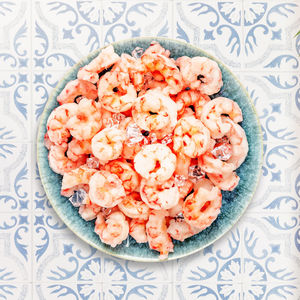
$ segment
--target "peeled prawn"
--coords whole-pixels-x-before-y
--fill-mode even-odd
[[[162,94],[160,90],[156,89],[147,91],[144,95],[140,97],[135,100],[134,105],[132,109],[132,115],[134,120],[141,129],[151,131],[156,131],[168,126],[174,128],[176,124],[177,120],[177,112],[176,105],[172,99],[169,96]]]
[[[65,87],[59,95],[58,94],[57,101],[61,104],[70,103],[75,102],[75,99],[80,96],[90,99],[94,100],[97,98],[98,94],[97,90],[95,85],[88,81],[79,79],[77,79],[67,83]]]
[[[148,206],[143,202],[139,193],[135,192],[134,192],[129,195],[127,195],[124,199],[118,206],[121,211],[127,216],[131,218],[141,219],[142,220],[146,220],[148,219],[150,210]]]
[[[77,160],[78,161],[73,161],[68,158],[64,155],[67,150],[67,143],[64,143],[60,145],[55,145],[51,146],[50,150],[48,155],[49,165],[51,168],[55,173],[63,175],[65,173],[75,169],[84,164],[86,159],[83,157]]]
[[[102,130],[98,133],[92,138],[92,152],[94,156],[98,158],[100,163],[104,165],[109,161],[113,160],[118,158],[122,152],[123,147],[123,143],[125,139],[125,135],[124,131],[113,127],[111,128],[106,128]]]
[[[216,62],[205,57],[194,57],[192,58],[185,56],[177,58],[176,63],[179,68],[182,75],[185,86],[190,88],[199,90],[202,94],[211,95],[217,93],[223,85],[222,78],[222,74],[220,68]]]
[[[217,217],[220,212],[220,208],[222,203],[222,195],[220,189],[212,184],[210,180],[206,179],[200,179],[202,180],[197,182],[197,188],[194,193],[188,196],[184,202],[183,207],[183,215],[186,222],[192,226],[203,230],[212,224],[212,223]]]
[[[140,183],[140,179],[138,174],[137,173],[134,169],[132,164],[125,161],[117,160],[113,160],[104,166],[104,169],[109,172],[117,175],[122,182],[126,194],[129,194],[133,192],[138,187]]]
[[[173,252],[173,248],[174,246],[172,242],[171,238],[167,231],[166,216],[168,215],[167,211],[163,210],[155,211],[157,210],[152,210],[150,214],[149,219],[146,225],[146,230],[149,246],[152,249],[160,252],[159,258],[162,260],[167,258],[169,252]]]
[[[114,52],[114,48],[110,45],[104,49],[88,64],[83,67],[78,71],[77,78],[80,79],[86,80],[94,84],[98,82],[99,78],[98,74],[107,69],[117,62],[119,60],[119,56]]]
[[[74,192],[74,191],[79,189],[89,184],[90,179],[92,175],[94,175],[97,171],[96,169],[92,169],[87,167],[86,165],[82,165],[82,166],[68,172],[64,173],[62,181],[61,191],[61,195],[65,196],[66,197],[70,197]]]
[[[126,239],[129,233],[129,225],[127,220],[123,213],[119,211],[110,214],[105,218],[103,214],[101,213],[98,214],[95,224],[95,231],[99,236],[102,242],[111,246],[111,247],[115,247],[120,244]]]
[[[236,123],[241,122],[243,119],[241,110],[238,104],[234,101],[230,99],[223,97],[218,97],[206,103],[203,107],[201,116],[201,120],[205,126],[209,129],[212,138],[217,139],[215,138],[220,138],[227,134],[231,130],[231,125],[228,123],[223,123],[221,115],[226,114]]]
[[[146,222],[145,220],[135,219],[131,219],[129,226],[129,234],[135,239],[137,243],[145,243],[149,240],[147,240],[146,229]]]
[[[59,106],[53,110],[48,118],[47,125],[47,131],[49,140],[53,143],[57,145],[67,142],[69,137],[70,137],[70,133],[69,130],[66,125],[69,120],[69,118],[77,113],[78,109],[78,105],[74,103],[68,103],[60,106]]]
[[[117,176],[106,171],[102,170],[97,172],[90,178],[89,187],[89,195],[91,202],[99,206],[108,208],[113,207],[117,205],[124,200],[125,196],[126,196],[124,188],[121,181]]]
[[[178,187],[175,182],[173,177],[162,183],[158,183],[155,185],[148,185],[146,180],[142,178],[140,189],[140,194],[142,199],[150,208],[158,210],[163,209],[169,209],[177,205],[180,198]]]
[[[82,140],[80,141],[74,138],[68,143],[67,157],[72,160],[75,161],[79,159],[79,158],[86,157],[86,155],[90,154],[92,153],[91,146],[91,140]]]
[[[182,152],[189,157],[194,158],[204,153],[208,149],[210,138],[210,134],[208,129],[204,126],[202,122],[194,117],[190,116],[191,117],[185,117],[179,120],[176,126],[174,131],[173,142],[173,147],[174,151],[178,152]]]
[[[134,159],[134,166],[136,171],[150,183],[163,182],[169,179],[173,174],[175,170],[176,164],[176,156],[172,152],[168,146],[161,144],[152,144],[144,146],[140,152],[138,152]]]
[[[178,240],[182,242],[186,239],[200,232],[202,230],[201,229],[194,227],[186,222],[182,219],[171,219],[167,231],[173,239]]]
[[[84,98],[79,102],[77,113],[70,117],[67,123],[67,128],[69,129],[72,136],[79,140],[88,140],[92,138],[96,133],[100,131],[102,123],[101,118],[101,105],[93,100],[88,99]]]

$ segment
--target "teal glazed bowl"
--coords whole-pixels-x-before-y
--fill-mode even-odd
[[[223,196],[221,212],[215,222],[205,230],[183,242],[174,241],[174,252],[169,254],[168,260],[178,259],[196,252],[208,246],[228,232],[244,213],[252,198],[256,188],[260,175],[262,163],[262,136],[258,117],[253,104],[248,94],[234,74],[222,63],[209,54],[194,46],[189,44],[170,39],[154,37],[145,37],[116,42],[112,44],[117,54],[130,53],[137,47],[147,48],[153,40],[158,41],[162,46],[170,51],[173,58],[181,56],[204,56],[216,61],[222,72],[224,85],[219,93],[213,97],[221,96],[227,97],[237,102],[242,110],[244,119],[241,125],[245,130],[249,145],[249,152],[245,161],[237,171],[241,181],[233,192],[222,192]],[[48,163],[48,151],[44,146],[43,140],[46,132],[46,124],[51,111],[58,106],[56,99],[68,81],[75,79],[79,68],[87,64],[102,50],[98,49],[77,63],[62,79],[54,89],[47,102],[41,117],[37,139],[37,159],[41,180],[47,196],[53,208],[65,224],[80,238],[98,250],[117,257],[130,260],[148,262],[160,262],[158,252],[150,250],[148,244],[138,244],[129,236],[129,246],[127,240],[117,247],[113,248],[101,242],[98,235],[94,231],[94,221],[87,222],[80,217],[78,209],[72,206],[68,199],[60,195],[62,176],[53,172]]]

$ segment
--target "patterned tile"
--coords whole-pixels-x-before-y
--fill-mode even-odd
[[[103,3],[103,29],[102,36],[103,44],[107,44],[117,40],[121,40],[127,38],[142,36],[157,36],[172,37],[172,19],[171,15],[172,9],[172,1],[105,1]]]
[[[204,299],[249,300],[298,299],[300,282],[300,221],[299,216],[300,196],[299,123],[300,100],[299,75],[300,36],[293,37],[300,28],[299,16],[300,5],[298,0],[242,1],[200,1],[154,0],[148,1],[66,0],[24,1],[9,0],[0,2],[0,205],[0,299],[67,299]],[[255,105],[262,125],[264,148],[264,165],[257,191],[246,213],[230,232],[204,250],[189,257],[172,262],[156,264],[147,264],[125,261],[101,253],[87,245],[70,232],[54,212],[42,188],[36,164],[35,136],[39,118],[50,93],[64,73],[80,59],[91,51],[113,41],[142,35],[171,37],[197,45],[219,58],[233,70],[247,89]]]
[[[175,38],[194,44],[216,56],[233,69],[238,69],[242,67],[243,51],[243,32],[241,24],[242,20],[242,16],[241,12],[242,8],[242,1],[228,2],[221,2],[205,0],[200,2],[194,1],[175,1],[175,16],[173,26],[176,29]]]

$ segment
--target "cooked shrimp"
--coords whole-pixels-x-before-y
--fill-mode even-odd
[[[106,171],[102,170],[97,172],[90,178],[89,187],[89,195],[91,202],[97,205],[108,208],[113,207],[123,201],[123,200],[126,195],[124,188],[121,181],[117,176]]]
[[[48,156],[49,164],[51,168],[55,173],[63,175],[65,173],[75,169],[84,164],[86,160],[85,156],[81,158],[76,161],[71,160],[65,156],[65,152],[67,151],[67,143],[64,143],[60,145],[54,145],[50,148]]]
[[[70,197],[74,192],[74,191],[79,189],[89,184],[90,179],[92,175],[93,175],[98,171],[95,169],[91,169],[86,166],[87,165],[83,165],[69,172],[65,172],[63,176],[61,190],[61,195],[65,196],[66,197]]]
[[[130,81],[129,73],[119,71],[118,69],[112,69],[112,71],[108,72],[101,77],[98,83],[98,94],[99,100],[104,108],[109,111],[117,113],[128,111],[132,106],[137,96],[137,93],[133,85]]]
[[[146,222],[145,220],[135,219],[131,219],[129,226],[129,234],[135,239],[137,243],[145,243],[149,240],[147,240],[146,229]]]
[[[90,221],[96,218],[98,213],[101,211],[101,207],[97,205],[93,204],[91,205],[81,205],[79,208],[79,213],[82,218],[86,221]]]
[[[68,143],[67,157],[72,160],[75,161],[84,156],[92,153],[91,146],[91,140],[84,140],[80,141],[74,138]]]
[[[156,131],[161,129],[169,125],[174,128],[176,124],[177,120],[177,112],[176,105],[169,96],[162,94],[160,90],[156,89],[147,91],[144,95],[140,97],[135,100],[134,105],[132,109],[132,115],[134,120],[138,126],[144,130],[152,131]]]
[[[201,229],[194,227],[183,220],[184,219],[178,218],[180,219],[174,219],[170,220],[170,223],[168,227],[167,231],[173,239],[178,240],[182,242],[186,239],[200,232],[202,230]]]
[[[117,159],[120,155],[122,151],[123,147],[123,143],[125,139],[125,135],[124,131],[113,127],[111,128],[106,128],[102,130],[98,133],[92,138],[92,152],[94,156],[98,158],[100,163],[104,165],[111,160]]]
[[[134,169],[132,164],[125,161],[117,160],[113,160],[104,166],[104,169],[109,172],[113,174],[116,174],[122,182],[125,191],[127,195],[128,195],[134,191],[138,187],[140,183],[140,179],[138,174],[137,173]]]
[[[194,106],[196,113],[197,111],[198,109],[198,113],[197,118],[200,113],[200,111],[203,106],[206,102],[210,101],[210,98],[206,95],[201,94],[199,91],[195,90],[184,90],[177,94],[176,97],[175,101],[177,106],[178,115],[183,115],[185,108],[190,106]],[[197,110],[196,109],[197,106]]]
[[[210,173],[222,175],[224,177],[225,177],[230,174],[235,170],[235,168],[234,164],[226,162],[214,157],[211,153],[208,152],[198,158],[198,164],[203,171],[207,173]]]
[[[120,244],[126,239],[129,233],[129,225],[127,220],[123,213],[119,211],[112,213],[105,218],[103,214],[101,213],[98,214],[95,224],[95,231],[99,236],[102,242],[111,246],[111,247],[115,247]]]
[[[147,184],[147,180],[142,179],[140,187],[140,194],[143,201],[151,208],[156,210],[165,209],[169,209],[177,205],[180,198],[179,189],[175,182],[174,177],[173,177],[162,183],[158,183],[155,185],[151,185]]]
[[[208,148],[209,143],[210,139],[210,135],[209,130],[205,127],[201,121],[192,116],[190,117],[185,117],[179,120],[176,126],[174,131],[173,142],[173,147],[174,151],[183,153],[188,156],[192,158],[196,157],[204,153]]]
[[[80,96],[82,96],[86,98],[94,100],[97,98],[98,94],[96,86],[90,82],[85,80],[76,79],[67,83],[65,87],[59,95],[58,94],[57,101],[61,104],[70,103],[75,102],[76,98]]]
[[[243,119],[241,110],[238,104],[234,101],[230,99],[223,97],[219,97],[210,101],[203,106],[201,117],[201,120],[205,126],[209,129],[212,138],[217,139],[215,138],[220,138],[227,134],[231,130],[231,125],[222,121],[221,115],[226,114],[236,123],[241,122]]]
[[[180,198],[181,199],[183,199],[192,191],[193,187],[194,184],[189,180],[185,180],[184,184],[180,185],[177,184],[179,192]]]
[[[114,48],[110,45],[101,51],[90,63],[79,69],[77,76],[78,79],[81,79],[86,80],[92,83],[97,83],[99,79],[99,75],[97,75],[106,69],[107,69],[117,62],[119,60],[119,56],[114,52]]]
[[[219,174],[207,173],[207,175],[213,184],[222,190],[231,191],[238,185],[240,179],[238,175],[234,172],[224,175],[222,174]]]
[[[202,93],[207,95],[211,95],[217,93],[223,85],[222,78],[222,74],[220,68],[216,62],[205,57],[195,57],[191,58],[184,56],[177,58],[176,63],[180,70],[181,74],[186,87],[190,87],[192,89],[197,89]]]
[[[230,142],[232,151],[231,157],[227,160],[227,163],[233,163],[237,169],[242,163],[243,163],[248,153],[249,148],[248,145],[247,138],[245,132],[242,127],[231,120],[230,118],[226,117],[222,117],[222,122],[224,123],[228,123],[232,126],[231,127],[230,131],[226,134]]]
[[[149,71],[153,74],[161,74],[164,80],[168,85],[168,90],[170,94],[176,94],[182,90],[183,86],[182,80],[182,76],[179,70],[173,61],[165,56],[161,54],[151,53],[147,53],[145,52],[141,58],[148,71]]]
[[[189,167],[191,162],[191,158],[187,156],[181,152],[178,152],[176,156],[177,156],[177,160],[176,165],[175,174],[185,176],[183,177],[188,178]]]
[[[127,54],[123,53],[121,56],[121,59],[117,62],[118,68],[122,71],[120,72],[128,73],[131,81],[136,90],[139,91],[141,90],[144,84],[144,76],[146,72],[146,69],[141,60],[142,59],[137,59]]]
[[[150,210],[148,206],[142,201],[139,193],[135,192],[133,192],[125,197],[125,198],[118,206],[121,211],[127,216],[131,218],[135,218],[143,220],[147,220],[148,219]]]
[[[57,107],[53,110],[48,118],[47,125],[47,131],[49,139],[51,142],[56,144],[57,145],[67,142],[69,137],[70,137],[70,133],[66,125],[70,118],[72,116],[76,114],[78,110],[78,105],[74,103],[68,103]]]
[[[145,50],[144,54],[160,54],[165,56],[168,57],[170,56],[170,51],[165,49],[156,41],[152,41],[149,47]]]
[[[195,192],[188,196],[184,202],[183,207],[183,215],[186,222],[191,225],[202,230],[211,225],[214,220],[215,220],[220,212],[220,208],[222,203],[222,195],[220,189],[212,184],[210,180],[206,179],[200,179],[202,180],[197,182],[197,188]]]
[[[136,171],[143,177],[149,181],[146,182],[150,183],[163,182],[169,179],[173,174],[175,170],[176,164],[176,156],[172,152],[168,146],[161,144],[152,144],[144,146],[142,150],[138,152],[134,159],[134,166]]]
[[[152,210],[150,214],[149,219],[146,225],[146,230],[149,247],[152,249],[160,252],[159,258],[162,260],[167,258],[169,252],[173,252],[173,248],[174,246],[172,242],[171,238],[167,231],[166,216],[168,215],[167,211],[163,210],[155,211],[157,210]]]
[[[67,123],[67,128],[69,129],[72,136],[79,140],[88,140],[92,138],[96,133],[100,131],[102,125],[101,116],[101,104],[89,99],[83,98],[78,105],[78,109],[76,114],[70,117],[69,121]]]

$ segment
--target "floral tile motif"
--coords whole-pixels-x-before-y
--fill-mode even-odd
[[[34,16],[32,26],[32,31],[34,35],[33,42],[33,68],[38,70],[49,69],[62,69],[66,70],[81,58],[101,46],[100,37],[100,23],[101,1],[35,1],[33,4],[33,12]]]
[[[1,24],[0,31],[0,60],[1,70],[24,70],[29,67],[30,63],[30,2],[26,1],[2,1],[0,5]]]
[[[15,141],[22,142],[31,140],[31,122],[30,85],[31,77],[30,73],[26,70],[19,69],[18,71],[0,71],[0,111],[1,115],[0,124],[0,142]]]
[[[241,8],[242,10],[242,1],[228,2],[218,2],[205,0],[207,1],[175,1],[175,15],[176,17],[174,26],[176,30],[175,38],[194,44],[203,49],[208,51],[220,59],[226,64],[232,68],[235,69],[241,68],[242,64],[243,44],[241,23],[242,19]]]
[[[25,212],[31,209],[31,172],[31,156],[30,158],[31,145],[27,143],[18,143],[8,139],[4,141],[0,141],[0,162],[1,166],[0,173],[0,213],[13,212]]]
[[[294,262],[295,258],[290,255],[282,255],[290,252],[283,237],[275,234],[270,237],[265,225],[257,222],[256,214],[251,217],[245,217],[231,233],[231,235],[226,235],[223,239],[222,247],[212,245],[206,248],[199,259],[191,258],[181,260],[177,273],[177,281],[184,283],[176,285],[177,294],[184,299],[220,299],[273,299],[273,295],[279,295],[296,297],[299,278],[298,269]],[[269,286],[269,282],[275,283]]]
[[[31,276],[31,231],[31,217],[29,213],[0,213],[0,261],[0,297],[3,299],[30,299],[31,287],[30,282],[32,281]]]
[[[104,1],[103,4],[103,44],[107,44],[117,40],[121,40],[127,38],[142,36],[156,36],[171,37],[172,35],[171,13],[172,9],[172,2],[168,1]]]

